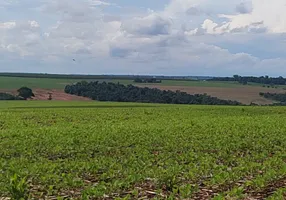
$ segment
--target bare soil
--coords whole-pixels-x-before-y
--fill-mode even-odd
[[[71,101],[90,101],[91,99],[74,95],[71,95],[66,93],[62,90],[52,89],[53,90],[41,89],[34,89],[33,92],[35,94],[35,98],[34,96],[33,100],[48,100],[49,96],[50,93],[52,97],[52,100]]]
[[[163,90],[168,90],[175,91],[177,90],[191,94],[203,94],[205,93],[211,96],[227,100],[235,100],[245,104],[250,104],[251,102],[256,103],[262,105],[269,104],[273,103],[273,101],[265,99],[258,94],[261,92],[280,93],[284,92],[285,93],[286,91],[281,89],[269,88],[247,86],[239,88],[233,88],[211,87],[205,87],[183,86],[172,86],[150,85],[144,85],[145,88],[146,87],[153,88],[157,88]],[[142,86],[138,85],[136,86],[143,87],[143,86]]]
[[[150,84],[151,85],[137,85],[135,86],[142,87],[157,88],[163,90],[168,90],[175,91],[177,90],[191,94],[205,94],[222,99],[229,100],[238,101],[244,104],[250,104],[251,102],[262,105],[269,104],[273,103],[273,101],[265,99],[259,95],[260,92],[281,93],[285,93],[286,91],[280,88],[280,89],[271,88],[255,87],[247,86],[239,88],[233,88],[211,87],[207,87],[185,86],[170,86],[154,85]],[[52,95],[52,100],[73,101],[90,101],[91,99],[74,95],[66,94],[63,90],[57,89],[33,89],[35,96],[32,100],[48,100],[49,94],[50,92]],[[17,92],[12,90],[0,90],[0,92],[7,92],[13,94],[17,94]]]
[[[52,96],[52,100],[69,101],[91,101],[91,99],[84,97],[77,96],[75,95],[71,95],[66,93],[62,90],[58,89],[33,89],[33,92],[35,95],[32,100],[48,100],[50,93]],[[17,93],[16,91],[12,90],[0,90],[0,92],[5,92],[16,95]]]

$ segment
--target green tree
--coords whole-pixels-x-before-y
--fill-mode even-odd
[[[239,75],[233,75],[234,80],[237,81],[239,80]]]
[[[25,99],[31,98],[35,96],[32,90],[33,89],[31,89],[27,87],[22,87],[16,91],[18,91],[18,96],[19,96]]]

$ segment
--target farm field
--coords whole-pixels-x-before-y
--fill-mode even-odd
[[[49,89],[64,89],[65,85],[80,81],[80,79],[63,79],[41,78],[34,78],[12,77],[0,77],[0,89],[17,89],[22,86],[24,85],[28,87],[34,88]],[[155,85],[164,86],[182,86],[205,87],[212,87],[233,88],[240,88],[244,86],[234,82],[213,81],[192,81],[170,80],[163,80],[162,83],[159,83]],[[132,81],[134,80],[110,79],[97,79],[99,81],[113,82],[115,83],[119,82],[123,84],[136,84]],[[143,83],[141,84],[135,83],[138,85],[149,85]],[[96,81],[96,79],[93,80],[91,79],[86,80],[89,81]]]
[[[11,197],[18,198],[28,196],[35,199],[182,199],[284,199],[286,190],[286,109],[282,107],[247,107],[168,105],[124,103],[41,101],[10,102],[2,101],[0,107],[0,197]]]
[[[199,87],[187,86],[189,87],[183,86],[172,86],[146,85],[147,87],[152,88],[157,88],[163,90],[170,90],[175,91],[177,90],[191,94],[203,94],[205,93],[211,96],[217,97],[221,99],[232,100],[238,101],[244,104],[248,105],[252,102],[263,105],[266,104],[270,104],[274,102],[260,96],[259,93],[261,92],[280,93],[285,93],[285,90],[278,88],[254,87],[251,86],[239,87],[230,88],[226,87]]]
[[[3,89],[10,90],[14,90],[19,88],[23,86],[23,85],[32,88],[37,89],[35,88],[42,89],[56,89],[63,90],[66,85],[74,83],[80,81],[80,79],[63,79],[43,78],[32,78],[12,77],[0,77],[0,89],[5,90]],[[124,84],[127,84],[132,83],[132,80],[117,80],[113,79],[112,81],[115,82],[120,82]],[[95,81],[93,80],[86,80],[89,81]],[[105,79],[101,79],[103,82],[104,80]],[[105,80],[106,81],[110,81],[111,80]]]
[[[252,102],[259,104],[270,104],[274,102],[270,101],[258,95],[261,92],[267,92],[276,93],[285,92],[282,87],[274,88],[268,88],[258,84],[251,84],[246,86],[233,82],[222,82],[200,81],[187,81],[163,80],[163,82],[158,84],[141,84],[135,83],[131,80],[107,79],[98,79],[99,81],[114,82],[116,83],[119,82],[123,84],[133,84],[137,86],[144,87],[158,88],[165,90],[171,90],[175,91],[178,90],[186,92],[190,94],[206,94],[223,99],[230,100],[235,100],[245,104],[249,104]],[[53,100],[88,100],[78,97],[69,95],[64,93],[63,90],[66,85],[80,81],[80,79],[62,79],[40,78],[30,78],[8,77],[0,77],[0,92],[8,92],[15,93],[18,88],[25,86],[32,88],[36,96],[34,99],[37,100],[47,100],[49,93],[53,93]],[[86,81],[95,81],[90,79]]]

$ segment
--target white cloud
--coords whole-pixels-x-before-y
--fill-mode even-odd
[[[11,5],[13,2],[12,0],[2,0],[0,3],[0,8],[3,7]]]
[[[252,12],[251,12],[247,14],[229,15],[220,15],[223,17],[227,18],[229,21],[228,25],[232,27],[233,29],[235,28],[239,28],[249,26],[253,24],[259,23],[263,23],[263,24],[267,29],[270,33],[286,33],[286,14],[285,10],[286,8],[286,4],[284,0],[275,0],[271,2],[266,0],[252,0]]]
[[[16,26],[16,22],[3,22],[5,23],[0,23],[0,29],[10,29]]]
[[[6,22],[0,24],[0,32],[1,40],[0,40],[2,48],[7,50],[9,52],[14,52],[19,54],[20,56],[35,55],[38,53],[34,47],[34,45],[38,47],[41,42],[42,37],[41,34],[41,30],[39,25],[37,21],[32,20],[30,21],[22,21],[14,22],[16,21]]]
[[[162,17],[155,13],[153,13],[145,17],[140,17],[134,18],[131,20],[125,22],[122,27],[123,29],[124,30],[132,34],[145,35],[151,35],[149,36],[156,35],[167,35],[170,33],[171,29],[171,20],[167,18]]]
[[[253,8],[252,2],[242,2],[236,6],[236,11],[241,14],[247,14],[252,12]]]
[[[32,58],[43,63],[51,63],[61,65],[70,65],[69,60],[74,58],[87,65],[86,70],[92,71],[93,62],[100,64],[94,72],[116,72],[120,70],[124,72],[161,73],[170,74],[175,73],[188,74],[197,73],[208,74],[220,74],[246,72],[252,73],[261,70],[267,71],[267,65],[273,65],[280,66],[275,68],[277,72],[286,65],[286,56],[285,43],[281,42],[286,39],[282,34],[286,32],[285,0],[254,0],[250,1],[236,0],[220,0],[216,1],[206,0],[171,0],[169,4],[157,11],[137,9],[141,11],[135,16],[137,12],[127,13],[117,13],[103,8],[120,7],[120,0],[116,1],[117,6],[109,1],[89,0],[53,0],[49,1],[43,0],[40,9],[33,10],[36,17],[25,20],[10,20],[0,22],[0,56],[6,53],[20,55],[19,59]],[[5,1],[0,6],[11,6],[15,2]],[[271,35],[271,46],[262,40],[268,40]],[[241,48],[247,45],[252,48]],[[30,4],[36,0],[29,0]],[[16,2],[19,7],[21,2]],[[126,19],[127,14],[130,18]],[[263,48],[263,52],[259,49]]]
[[[97,6],[107,6],[114,5],[116,4],[109,3],[105,1],[95,0],[89,0],[90,4],[90,5]]]

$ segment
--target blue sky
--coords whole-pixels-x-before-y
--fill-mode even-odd
[[[220,0],[162,0],[158,1],[150,0],[138,1],[128,0],[1,0],[0,5],[0,72],[33,72],[56,73],[107,74],[137,74],[172,75],[209,75],[230,76],[234,74],[249,75],[255,75],[286,76],[286,11],[286,5],[285,0]]]

